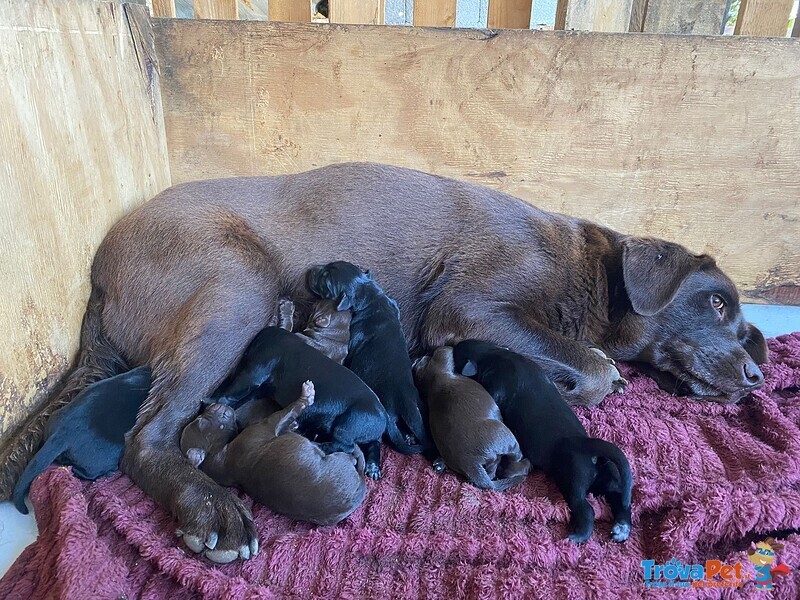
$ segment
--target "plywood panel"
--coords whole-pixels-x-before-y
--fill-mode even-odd
[[[741,5],[739,11],[734,34],[739,35],[766,36],[785,37],[787,33],[791,10],[793,5],[793,0],[741,0]]]
[[[169,181],[159,90],[148,20],[144,7],[74,0],[66,8],[61,0],[0,0],[0,139],[0,282],[0,327],[5,342],[0,346],[0,438],[4,439],[43,401],[42,392],[61,375],[76,351],[81,320],[89,292],[89,269],[95,250],[111,225],[133,208],[167,186]]]
[[[233,20],[238,19],[238,0],[194,0],[194,15],[195,19],[210,19]]]
[[[413,19],[413,25],[418,26],[449,27],[454,27],[456,22],[456,0],[414,0],[413,7],[414,12]]]
[[[719,35],[722,31],[722,22],[726,7],[726,0],[660,0],[647,3],[647,8],[643,31],[654,33],[696,34],[707,35]]]
[[[153,0],[153,15],[157,17],[168,17],[172,18],[176,17],[176,9],[175,0]]]
[[[269,0],[268,9],[269,19],[273,21],[290,22],[311,22],[311,0]]]
[[[750,297],[789,297],[792,287],[770,292],[775,286],[800,284],[800,183],[796,169],[800,156],[800,40],[723,37],[429,29],[158,21],[156,39],[165,68],[163,86],[172,173],[175,181],[235,175],[292,173],[347,160],[366,160],[406,166],[496,187],[547,209],[588,217],[623,231],[665,237],[714,254]]]
[[[487,26],[491,28],[529,29],[530,25],[532,2],[531,0],[489,0]]]
[[[329,0],[329,18],[331,23],[360,24],[383,24],[384,20],[384,0]]]
[[[555,29],[578,30],[601,32],[625,32],[629,29],[633,4],[634,0],[558,0],[556,15]]]

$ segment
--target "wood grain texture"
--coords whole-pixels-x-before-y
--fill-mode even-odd
[[[786,37],[789,23],[791,10],[793,6],[793,0],[741,0],[741,5],[739,11],[734,33],[738,35],[761,36]]]
[[[239,18],[238,13],[238,0],[194,0],[194,15],[195,19],[235,20]]]
[[[720,35],[722,31],[722,24],[726,6],[726,0],[655,0],[648,2],[643,31],[653,33],[695,34],[706,35]]]
[[[5,82],[0,87],[0,253],[4,257],[0,263],[0,325],[5,343],[0,346],[0,438],[4,439],[44,400],[43,391],[61,376],[76,351],[82,317],[89,291],[89,269],[95,251],[111,224],[170,183],[158,83],[145,7],[83,0],[71,0],[67,10],[61,0],[0,0],[0,68]]]
[[[253,23],[215,23],[157,20],[157,49],[165,70],[162,78],[172,175],[175,182],[223,176],[291,173],[341,161],[366,160],[410,167],[484,184],[513,194],[543,208],[586,217],[623,231],[664,237],[713,254],[751,299],[778,285],[800,284],[800,183],[796,169],[800,156],[800,80],[791,65],[800,65],[800,41],[716,36],[628,35],[507,30],[487,31]]]
[[[644,20],[647,12],[648,0],[633,0],[630,22],[628,32],[643,32],[644,26]]]
[[[311,12],[311,4],[310,0],[269,0],[268,7],[269,20],[273,21],[290,22],[310,22],[312,17]]]
[[[172,18],[176,17],[176,9],[175,0],[153,0],[153,15],[157,17],[167,17]]]
[[[528,29],[530,25],[532,6],[531,0],[489,0],[487,24],[488,28]]]
[[[329,19],[331,23],[352,24],[369,24],[378,25],[384,23],[384,0],[329,0]]]
[[[634,0],[558,0],[556,15],[555,29],[575,30],[601,32],[627,32],[630,26],[632,9]]]
[[[414,0],[413,8],[414,12],[413,17],[413,22],[414,26],[454,27],[456,23],[456,0]]]

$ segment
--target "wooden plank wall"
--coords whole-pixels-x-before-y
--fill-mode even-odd
[[[528,29],[530,25],[532,6],[531,0],[490,0],[488,8],[487,28],[501,28]]]
[[[238,0],[194,0],[194,15],[196,19],[238,19]]]
[[[555,29],[560,30],[579,30],[601,32],[625,32],[629,29],[633,4],[633,0],[558,0],[556,12]]]
[[[796,169],[800,154],[800,78],[786,67],[800,64],[800,41],[698,36],[643,36],[584,33],[405,28],[326,27],[324,37],[316,25],[159,20],[155,23],[158,52],[167,68],[162,82],[171,171],[175,182],[223,176],[290,173],[347,160],[365,160],[405,166],[492,186],[548,209],[588,217],[626,232],[662,236],[715,255],[748,297],[800,303],[800,206],[800,183]],[[327,69],[298,69],[297,64],[326,64]]]
[[[384,0],[329,0],[329,19],[331,23],[362,24],[383,24],[385,11]]]
[[[0,70],[4,79],[0,89],[0,211],[0,282],[0,325],[5,341],[0,347],[0,440],[4,440],[44,400],[42,392],[62,375],[77,348],[81,320],[89,292],[89,269],[95,250],[111,225],[134,207],[170,184],[158,83],[148,21],[143,6],[128,6],[88,0],[71,0],[67,11],[60,0],[0,0]]]
[[[414,6],[413,25],[418,26],[454,27],[456,23],[456,0],[414,0]]]
[[[652,33],[696,34],[703,35],[718,35],[722,33],[722,25],[726,7],[726,0],[660,0],[647,2],[646,14],[642,31]]]
[[[735,35],[770,36],[785,37],[787,33],[789,17],[793,4],[793,0],[742,0],[735,28]]]
[[[268,7],[269,18],[271,21],[292,22],[310,22],[312,17],[311,12],[311,0],[269,0]]]

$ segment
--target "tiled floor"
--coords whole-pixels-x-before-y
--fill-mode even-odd
[[[0,503],[0,575],[4,574],[27,545],[33,542],[38,534],[36,523],[32,514],[22,515],[8,502]],[[748,320],[758,326],[766,337],[773,337],[789,332],[800,331],[800,307],[790,307],[755,305],[744,305],[744,313]]]

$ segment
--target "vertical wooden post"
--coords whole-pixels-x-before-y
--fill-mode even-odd
[[[176,16],[175,0],[153,0],[153,15],[157,17],[164,17],[175,18]]]
[[[489,0],[487,26],[489,28],[498,28],[529,29],[532,9],[532,0]]]
[[[413,11],[413,26],[454,27],[456,22],[456,8],[457,0],[414,0]]]
[[[648,0],[634,0],[632,7],[628,32],[644,32],[644,23],[648,5]]]
[[[793,5],[793,0],[742,0],[735,28],[735,35],[786,37],[791,9]]]
[[[331,23],[364,24],[384,24],[384,0],[329,0],[329,19]]]
[[[634,0],[558,0],[556,14],[555,29],[578,30],[605,32],[627,32],[630,27],[632,11]]]
[[[721,33],[726,4],[726,0],[704,0],[700,2],[693,0],[654,0],[646,4],[646,12],[642,31],[653,33],[716,35]]]
[[[311,0],[269,0],[268,5],[268,18],[270,21],[291,22],[310,22],[312,17],[311,12]]]
[[[196,19],[207,19],[234,20],[238,19],[238,0],[194,0],[194,11]]]

